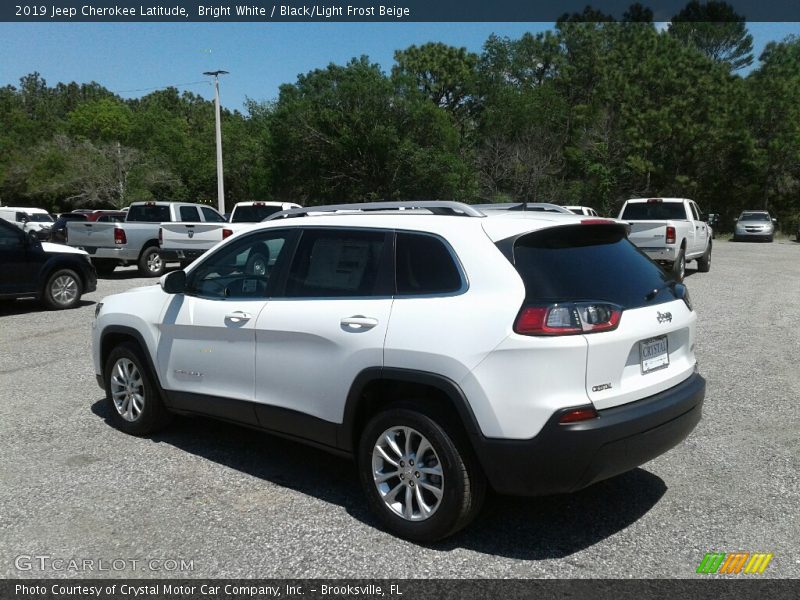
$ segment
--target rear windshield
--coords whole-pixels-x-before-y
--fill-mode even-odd
[[[526,303],[592,300],[610,302],[625,308],[633,308],[675,300],[675,296],[669,285],[671,277],[638,250],[627,238],[623,227],[616,225],[573,225],[551,228],[525,235],[515,241],[513,248],[514,264],[524,283],[526,291]]]
[[[627,204],[621,218],[624,220],[686,220],[686,214],[683,202],[642,202],[640,203],[631,203]]]
[[[169,205],[135,205],[130,207],[126,219],[127,222],[145,222],[154,223],[167,222],[171,221]]]
[[[277,212],[283,209],[279,206],[265,206],[252,205],[246,206],[236,207],[231,218],[231,222],[259,222]]]
[[[769,214],[763,213],[745,213],[740,216],[739,221],[758,221],[765,222],[771,220]]]

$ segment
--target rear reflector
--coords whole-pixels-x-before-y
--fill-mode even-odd
[[[127,243],[126,234],[124,230],[119,228],[115,228],[114,233],[114,241],[116,245],[122,245]]]
[[[222,238],[223,240],[233,235],[233,230],[227,228],[223,228],[222,231]]]
[[[522,308],[514,324],[514,331],[519,334],[536,336],[543,335],[551,336],[601,332],[616,329],[621,319],[622,309],[616,305],[600,302],[579,302],[577,303],[558,303],[541,306],[527,306]]]
[[[671,226],[666,226],[666,244],[674,244],[676,241],[676,231],[675,227]]]
[[[593,419],[599,416],[597,412],[593,406],[586,406],[566,411],[559,419],[559,424],[568,424]]]

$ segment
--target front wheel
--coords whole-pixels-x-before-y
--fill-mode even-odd
[[[359,445],[358,466],[361,483],[371,508],[386,528],[396,535],[419,542],[432,542],[451,535],[468,524],[477,514],[485,496],[486,484],[485,478],[467,447],[432,418],[413,409],[399,408],[384,411],[372,418],[363,431]]]
[[[673,264],[672,271],[673,277],[679,282],[683,282],[685,275],[686,264],[685,255],[685,250],[681,248],[676,259]]]
[[[82,294],[82,285],[79,276],[73,271],[69,269],[62,269],[52,273],[45,285],[43,293],[43,300],[47,307],[55,310],[72,308],[77,305]]]
[[[144,277],[160,277],[164,273],[166,266],[164,261],[159,252],[158,247],[152,246],[145,249],[140,256],[138,263],[139,274]]]

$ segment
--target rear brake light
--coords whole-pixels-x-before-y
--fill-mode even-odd
[[[119,228],[115,228],[114,233],[114,241],[116,245],[122,245],[127,243],[127,239],[126,236],[125,231]]]
[[[647,200],[647,203],[660,203],[664,201],[660,198],[651,198]]]
[[[566,411],[568,412],[563,413],[559,419],[559,424],[568,424],[593,419],[599,416],[596,410],[593,406],[586,406]]]
[[[549,305],[523,307],[514,323],[514,332],[523,335],[570,335],[614,330],[618,327],[623,309],[615,305],[599,302],[579,302],[577,303],[557,303]]]
[[[223,240],[233,235],[233,230],[227,228],[223,228],[222,231],[222,238]]]
[[[671,226],[666,226],[666,244],[674,244],[676,241],[676,231],[675,227]]]
[[[158,244],[160,248],[163,244],[163,228],[160,227],[159,229],[158,238]]]
[[[583,225],[607,225],[615,222],[611,219],[597,218],[592,219],[584,219],[579,222]]]

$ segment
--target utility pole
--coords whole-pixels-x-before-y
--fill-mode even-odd
[[[222,142],[221,129],[221,117],[219,87],[219,76],[229,73],[223,70],[203,72],[204,76],[205,75],[214,77],[215,95],[216,134],[216,155],[218,194],[218,209],[221,214],[225,214],[224,184],[223,177]]]

